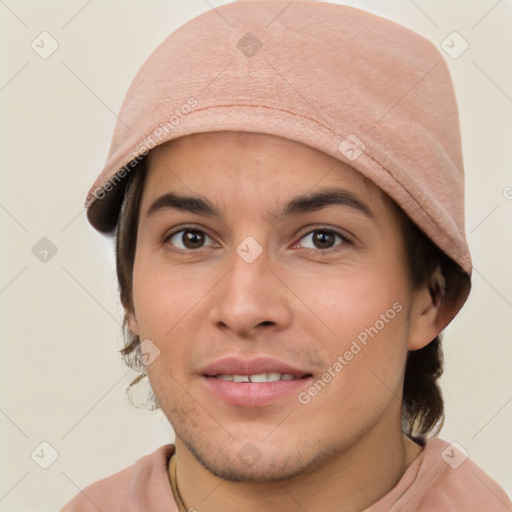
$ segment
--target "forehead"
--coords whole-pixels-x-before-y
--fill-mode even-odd
[[[294,190],[298,192],[322,186],[342,185],[349,188],[354,192],[373,201],[385,202],[390,200],[385,193],[368,179],[347,164],[314,148],[293,140],[268,134],[248,132],[219,131],[219,132],[198,133],[181,137],[157,147],[150,151],[147,157],[148,173],[146,183],[147,195],[154,196],[165,187],[170,187],[174,190],[184,192],[199,189],[212,191],[217,188],[223,188],[227,183],[232,188],[244,189],[249,183],[255,186],[285,193]]]

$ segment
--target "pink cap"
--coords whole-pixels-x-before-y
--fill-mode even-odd
[[[207,11],[178,28],[150,55],[133,80],[120,111],[106,165],[90,189],[85,203],[89,221],[99,231],[110,234],[115,229],[127,177],[150,149],[169,140],[192,133],[226,130],[266,133],[288,138],[320,150],[348,164],[372,181],[391,197],[424,233],[468,275],[455,307],[446,318],[448,322],[463,305],[469,293],[472,262],[465,234],[464,205],[464,178],[458,110],[449,70],[439,50],[429,41],[401,25],[356,8],[329,3],[270,1],[237,2]]]

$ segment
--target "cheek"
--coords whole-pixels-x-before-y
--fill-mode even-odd
[[[304,299],[305,304],[309,307],[308,322],[311,328],[321,334],[320,338],[329,339],[328,345],[335,343],[335,348],[342,349],[346,343],[359,335],[363,338],[367,329],[371,329],[376,324],[379,331],[390,330],[389,325],[398,323],[394,320],[404,316],[404,301],[407,291],[399,274],[390,270],[379,270],[377,265],[352,264],[343,266],[339,271],[331,268],[321,269],[313,276],[288,275],[288,281],[293,283],[294,294]]]
[[[298,398],[309,418],[322,418],[323,428],[335,433],[341,427],[346,436],[356,436],[377,423],[388,410],[397,417],[400,415],[404,365],[407,352],[404,341],[406,330],[405,314],[403,309],[386,322],[379,318],[380,312],[385,314],[388,309],[369,308],[364,314],[359,310],[357,315],[347,315],[346,320],[340,317],[338,321],[339,330],[347,329],[347,334],[342,333],[337,342],[326,349],[328,356],[323,357],[327,365],[324,372],[307,391]]]
[[[351,409],[367,408],[382,401],[387,396],[400,391],[403,368],[407,351],[407,330],[408,320],[405,301],[406,289],[399,274],[389,271],[369,270],[355,266],[339,277],[327,279],[314,279],[315,287],[311,288],[310,278],[308,302],[317,320],[304,322],[304,330],[309,332],[309,338],[317,340],[321,348],[322,358],[327,365],[325,369],[331,376],[324,374],[331,392],[324,397],[334,404],[350,405]],[[300,293],[306,294],[307,285],[304,279]]]
[[[173,331],[179,328],[179,324],[192,309],[201,297],[201,279],[197,277],[193,279],[183,278],[183,272],[180,273],[179,267],[172,268],[155,258],[149,258],[143,254],[135,261],[133,279],[133,292],[134,304],[140,335],[146,337],[153,338],[163,341],[168,337],[172,337]]]

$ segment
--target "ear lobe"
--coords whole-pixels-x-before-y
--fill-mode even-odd
[[[445,326],[440,316],[440,306],[445,295],[445,279],[439,265],[428,283],[424,283],[421,288],[416,291],[411,311],[411,318],[409,331],[408,350],[417,350],[422,348],[436,338]]]

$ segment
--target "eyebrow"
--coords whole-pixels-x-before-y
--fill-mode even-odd
[[[370,218],[375,218],[374,214],[367,204],[350,191],[336,188],[327,188],[317,192],[294,197],[287,202],[281,210],[275,210],[268,213],[268,219],[280,221],[288,217],[321,210],[326,207],[333,206],[342,206],[349,207]],[[170,210],[177,210],[190,213],[222,219],[222,215],[219,208],[206,197],[198,196],[184,196],[169,192],[157,198],[152,204],[146,213],[146,217]]]

